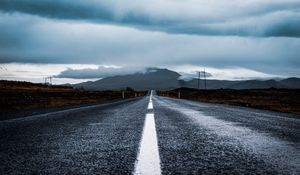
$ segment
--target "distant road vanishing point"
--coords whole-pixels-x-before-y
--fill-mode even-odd
[[[148,96],[111,103],[71,109],[39,115],[3,121],[0,122],[0,174],[149,174],[295,174],[300,174],[300,117],[288,114],[217,104],[196,102],[157,96],[153,90]]]

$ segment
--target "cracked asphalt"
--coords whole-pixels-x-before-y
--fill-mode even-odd
[[[300,117],[293,115],[226,105],[204,103],[160,97],[154,95],[152,99],[154,109],[150,111],[154,113],[158,144],[161,170],[162,174],[300,174]],[[90,106],[4,121],[0,121],[0,174],[133,174],[141,139],[149,100],[149,96],[141,98],[131,99],[113,103]]]

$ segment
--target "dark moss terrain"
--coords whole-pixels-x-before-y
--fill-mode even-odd
[[[295,114],[300,115],[300,89],[277,89],[273,88],[267,89],[259,89],[237,90],[226,89],[212,90],[202,90],[187,88],[180,88],[175,90],[167,91],[158,91],[158,95],[163,96],[178,98],[194,100],[204,102],[217,103],[233,105],[262,109],[270,110]]]
[[[123,99],[123,92],[124,94],[124,98],[131,98],[140,96],[144,96],[147,92],[138,92],[131,89],[123,90],[112,90],[100,91],[80,89],[75,89],[69,86],[57,86],[55,85],[51,86],[42,84],[38,84],[26,82],[21,82],[0,80],[0,119],[6,119],[7,114],[26,111],[31,110],[42,110],[54,108],[58,108],[77,105],[92,104],[115,100],[119,100]]]

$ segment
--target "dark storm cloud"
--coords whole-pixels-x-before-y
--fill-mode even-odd
[[[20,12],[50,18],[64,19],[79,20],[86,20],[94,22],[105,23],[117,23],[127,25],[125,24],[140,25],[140,26],[147,25],[153,25],[157,23],[154,21],[150,22],[150,18],[144,15],[139,15],[133,12],[128,12],[124,15],[122,17],[118,17],[116,13],[107,5],[94,1],[88,1],[66,0],[59,1],[45,0],[41,0],[37,1],[31,0],[18,0],[14,1],[8,0],[4,0],[0,2],[0,11],[11,13],[16,12]]]
[[[300,44],[299,38],[291,37],[269,37],[265,38],[255,37],[218,36],[180,35],[176,35],[160,32],[146,31],[122,26],[97,24],[79,21],[72,21],[48,19],[26,14],[0,14],[0,36],[3,40],[0,43],[0,63],[20,62],[27,63],[42,63],[85,64],[112,65],[138,67],[164,66],[189,64],[223,68],[232,66],[248,68],[263,71],[272,65],[270,73],[276,72],[275,69],[284,68],[299,67]]]
[[[112,2],[106,1],[84,0],[86,1],[68,0],[55,1],[51,0],[2,0],[0,3],[0,10],[7,13],[19,12],[31,14],[50,18],[82,20],[86,20],[101,23],[111,23],[121,25],[133,26],[141,29],[162,31],[172,33],[203,35],[229,35],[265,37],[276,36],[300,37],[300,30],[299,26],[300,20],[300,2],[296,0],[290,1],[280,0],[273,1],[269,0],[265,1],[252,0],[248,1],[213,1],[209,2],[192,0],[184,1],[159,0],[149,1],[139,0],[141,1],[121,1],[117,0]]]
[[[70,19],[93,19],[112,20],[112,14],[104,8],[100,6],[95,7],[91,4],[87,3],[82,3],[79,1],[73,1],[65,0],[61,1],[43,0],[36,0],[38,1],[32,0],[2,0],[0,3],[0,7],[2,11],[7,12],[20,12],[32,14],[47,17],[53,18]]]
[[[291,75],[299,75],[300,35],[300,0],[230,0],[187,0],[183,1],[177,0],[116,0],[112,1],[104,0],[62,0],[58,1],[48,0],[0,0],[0,63],[37,63],[80,64],[113,65],[124,67],[167,67],[177,65],[190,65],[220,68],[233,67],[239,67],[277,75],[279,71]],[[100,67],[99,69],[87,69],[83,70],[69,69],[57,76],[68,78],[95,78],[137,71],[136,69],[130,70]]]
[[[274,36],[280,36],[297,37],[295,36],[300,37],[300,15],[299,18],[293,20],[287,21],[285,21],[281,23],[274,26],[267,31],[266,30],[267,35]]]

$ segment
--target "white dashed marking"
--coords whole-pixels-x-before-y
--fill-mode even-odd
[[[154,114],[149,112],[146,116],[143,130],[142,139],[141,139],[139,151],[135,165],[135,169],[134,174],[137,175],[161,175],[160,160],[158,146],[157,136],[156,132]],[[151,92],[149,104],[148,105],[148,109],[153,109],[152,98],[152,92]]]

